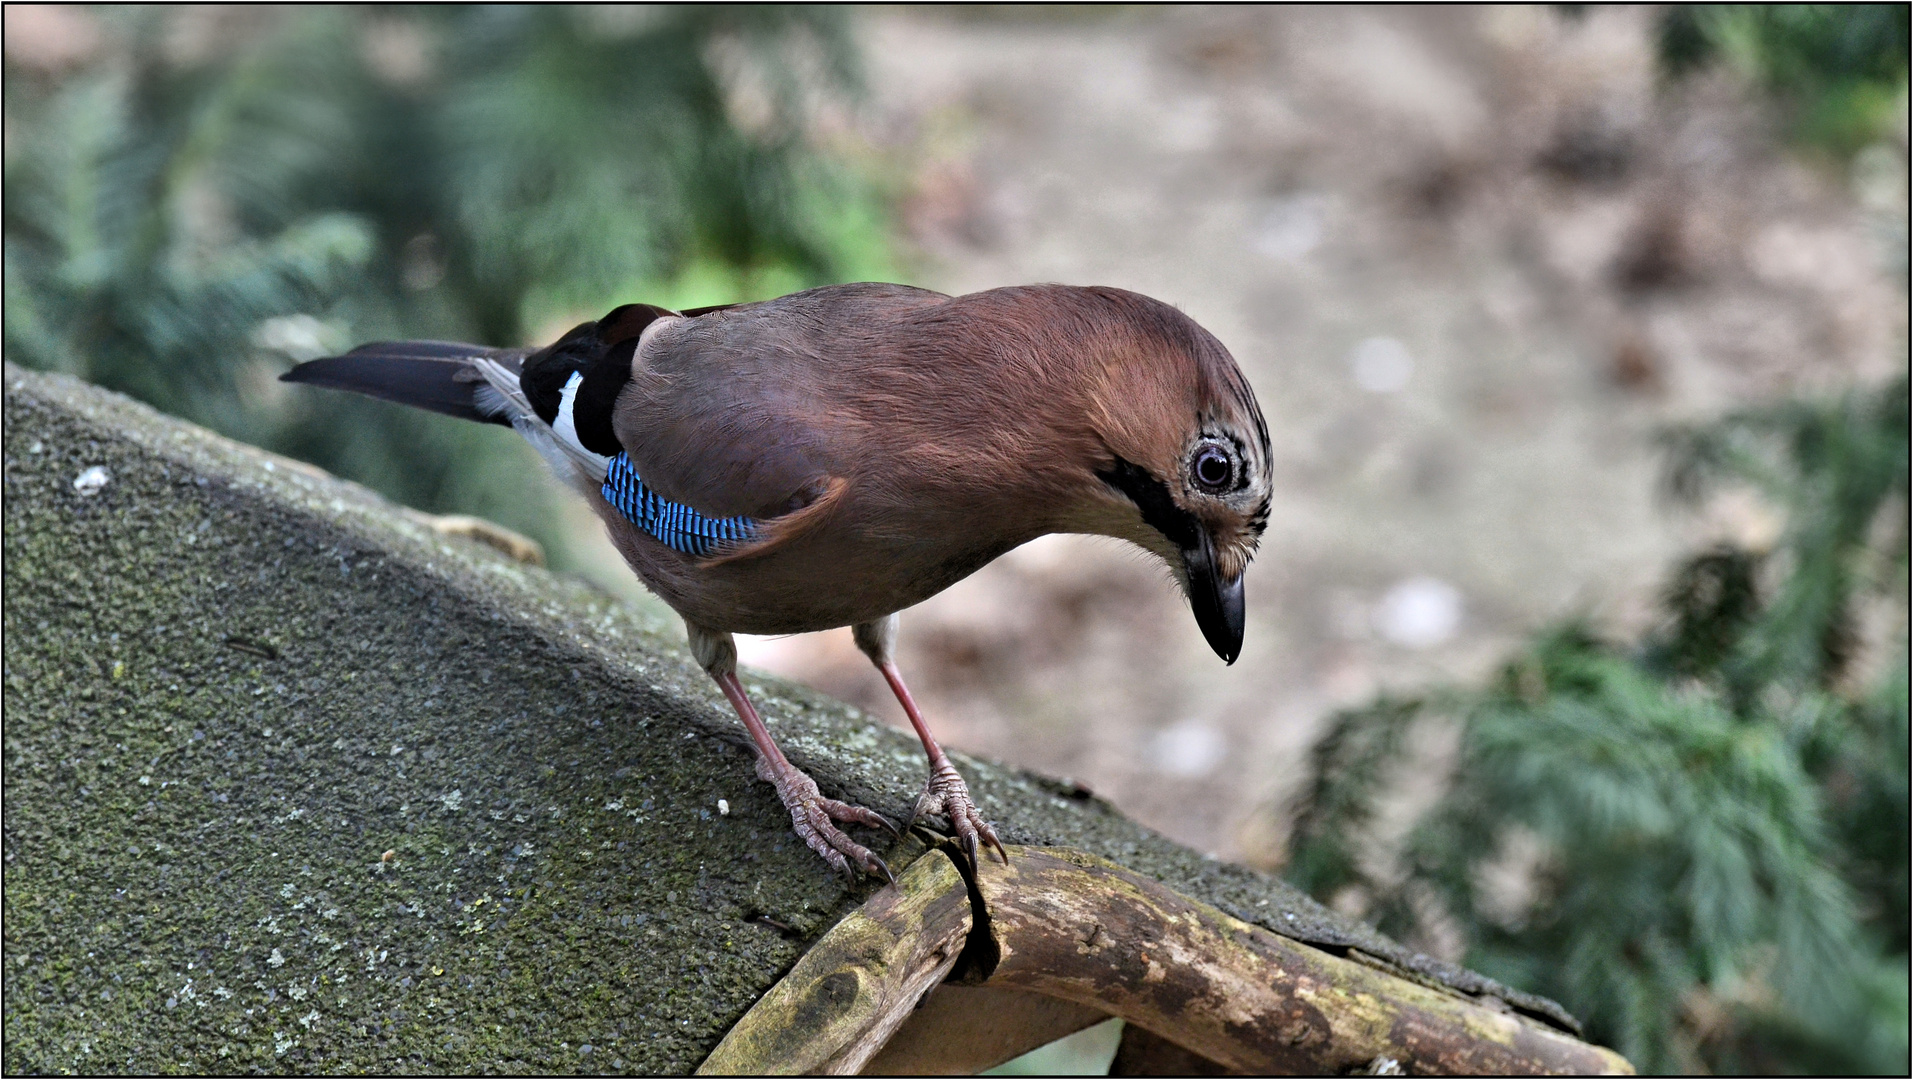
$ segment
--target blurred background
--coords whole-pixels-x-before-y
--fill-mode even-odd
[[[1424,949],[1559,999],[1645,1071],[1905,1072],[1908,1066],[1908,10],[1905,6],[1410,8],[51,7],[5,8],[5,357],[75,374],[241,439],[308,460],[424,510],[482,515],[540,540],[552,566],[634,603],[651,603],[579,508],[509,432],[277,384],[291,363],[384,337],[540,344],[626,300],[696,307],[846,280],[898,280],[954,293],[1032,281],[1122,285],[1176,303],[1228,344],[1256,387],[1275,439],[1276,512],[1249,580],[1248,643],[1235,667],[1217,663],[1161,570],[1113,542],[1054,536],[1016,551],[905,616],[901,661],[947,745],[1079,781],[1180,842],[1275,872]],[[843,632],[743,642],[745,662],[803,680],[902,725],[888,693]]]

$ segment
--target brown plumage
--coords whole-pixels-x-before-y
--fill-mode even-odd
[[[619,550],[644,583],[686,618],[696,655],[729,696],[760,749],[759,774],[778,788],[802,837],[834,866],[881,870],[882,863],[832,822],[884,823],[869,811],[828,800],[780,753],[737,682],[732,633],[785,634],[848,626],[902,701],[930,756],[932,776],[916,812],[945,815],[973,854],[979,839],[1002,847],[926,727],[890,657],[898,611],[937,593],[1010,549],[1049,532],[1088,532],[1134,541],[1163,558],[1189,596],[1205,635],[1225,660],[1234,661],[1242,634],[1241,578],[1269,516],[1269,436],[1252,393],[1226,348],[1175,308],[1124,290],[1039,285],[953,297],[902,286],[863,283],[683,315],[632,304],[536,353],[408,343],[373,346],[296,369],[287,378],[353,389],[454,412],[450,381],[473,387],[473,416],[512,422],[590,499]],[[619,450],[652,493],[707,519],[749,519],[750,536],[704,545],[647,525],[607,499],[603,461]],[[412,365],[403,378],[369,379],[381,356]],[[420,366],[420,353],[443,348],[456,372]]]

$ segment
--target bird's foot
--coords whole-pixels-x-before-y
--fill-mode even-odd
[[[814,780],[802,771],[786,762],[780,771],[760,754],[756,770],[760,778],[772,784],[792,818],[794,831],[808,846],[839,872],[854,877],[853,866],[862,872],[881,876],[894,885],[895,878],[881,858],[851,839],[837,827],[836,822],[852,822],[885,829],[895,835],[898,831],[892,823],[873,811],[822,796]]]
[[[994,848],[998,858],[1007,866],[1009,861],[1002,844],[990,825],[977,810],[964,780],[945,756],[939,755],[932,763],[930,777],[913,810],[912,822],[933,815],[941,815],[948,818],[960,844],[968,855],[973,866],[977,865],[979,843],[986,844]]]

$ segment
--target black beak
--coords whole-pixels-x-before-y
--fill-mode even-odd
[[[1204,534],[1197,548],[1183,550],[1189,593],[1195,618],[1210,646],[1226,664],[1232,664],[1240,654],[1244,633],[1245,610],[1243,580],[1241,574],[1228,581],[1221,580],[1211,540]]]

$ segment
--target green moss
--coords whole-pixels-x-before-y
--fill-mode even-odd
[[[361,488],[296,468],[74,381],[5,371],[4,839],[4,1066],[7,1072],[688,1072],[813,939],[863,898],[796,841],[770,787],[755,780],[743,735],[722,699],[687,657],[667,612],[612,602],[583,584],[511,563],[479,545],[439,537]],[[1493,985],[1408,953],[1263,876],[1204,860],[1050,781],[960,758],[985,808],[1011,842],[1073,844],[1131,866],[1277,931],[1326,944],[1351,944],[1472,990]],[[913,740],[804,689],[753,676],[767,715],[791,754],[831,794],[905,816],[924,775]],[[95,464],[112,477],[95,495],[79,494],[72,481]]]

